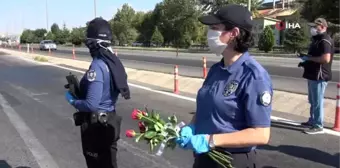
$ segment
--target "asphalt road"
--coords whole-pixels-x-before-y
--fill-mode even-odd
[[[56,164],[61,168],[84,168],[85,164],[82,154],[80,141],[79,128],[74,126],[71,118],[74,110],[64,99],[64,91],[65,77],[70,71],[54,67],[33,63],[11,56],[0,55],[0,135],[0,168],[39,168],[39,166]],[[137,88],[131,86],[132,100],[119,100],[117,106],[117,112],[123,117],[121,137],[119,144],[119,167],[124,168],[133,168],[137,167],[144,168],[190,168],[193,161],[191,152],[179,149],[166,151],[163,157],[156,157],[148,153],[148,148],[144,143],[137,144],[131,139],[125,138],[124,133],[126,129],[135,129],[138,124],[129,117],[133,108],[141,108],[146,105],[160,112],[163,117],[172,114],[176,114],[180,120],[189,121],[195,109],[195,102],[188,101]],[[298,168],[302,167],[315,168],[322,168],[339,167],[339,137],[327,134],[311,136],[301,133],[302,128],[297,126],[290,126],[285,124],[272,122],[272,126],[270,144],[259,148],[259,160],[264,168]],[[81,77],[82,73],[73,73]],[[280,112],[272,112],[277,116]],[[302,122],[306,118],[300,118]]]
[[[183,76],[196,77],[202,77],[202,60],[187,53],[177,58],[168,52],[143,51],[142,53],[135,51],[123,51],[118,53],[118,55],[126,67],[144,70],[150,70],[158,72],[173,73],[174,65],[179,65],[179,74]],[[299,63],[299,59],[291,58],[256,57],[255,57],[268,71],[271,75],[273,83],[274,89],[296,93],[307,94],[307,83],[305,79],[301,78],[303,71],[302,69],[295,66]],[[340,66],[339,61],[335,61],[333,67],[333,80],[329,82],[326,90],[325,97],[335,99],[337,91],[336,84],[339,79],[339,74]],[[52,55],[60,57],[71,58],[72,56],[72,48],[64,47],[56,51],[52,51]],[[91,60],[87,49],[83,48],[77,48],[76,55],[76,59],[83,60]],[[211,67],[215,63],[221,59],[215,56],[209,56],[207,59],[207,68]],[[40,51],[34,48],[34,52],[46,54],[47,51]],[[25,46],[21,49],[25,51]]]

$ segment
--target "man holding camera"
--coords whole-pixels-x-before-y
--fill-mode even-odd
[[[332,78],[332,74],[331,69],[334,51],[334,43],[330,36],[327,33],[327,29],[328,25],[326,20],[323,18],[317,18],[313,22],[308,24],[310,27],[310,32],[312,36],[312,42],[310,45],[309,50],[307,55],[300,54],[300,58],[304,61],[298,65],[304,68],[303,78],[308,79],[308,98],[311,105],[310,110],[310,117],[308,121],[304,123],[301,123],[301,125],[310,127],[306,130],[304,132],[308,134],[316,134],[323,133],[323,122],[324,112],[323,108],[324,100],[324,95],[327,84]]]

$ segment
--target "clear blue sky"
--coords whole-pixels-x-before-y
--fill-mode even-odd
[[[47,28],[46,19],[46,0],[2,0],[1,4],[0,25],[0,34],[16,34],[21,33],[23,28],[31,29],[42,28]],[[48,12],[48,18],[49,28],[53,23],[57,23],[61,28],[64,21],[68,28],[76,27],[85,25],[86,22],[94,18],[94,0],[47,0]],[[152,10],[156,3],[163,1],[161,0],[96,0],[97,12],[97,16],[101,16],[105,19],[111,19],[119,8],[125,3],[127,3],[138,11],[145,11]],[[272,0],[265,0],[270,1]]]

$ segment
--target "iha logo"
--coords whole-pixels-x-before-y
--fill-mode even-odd
[[[278,22],[277,22],[275,26],[277,30],[282,31],[280,30],[289,29],[293,29],[300,28],[302,27],[298,24],[300,23],[293,23],[282,21]]]

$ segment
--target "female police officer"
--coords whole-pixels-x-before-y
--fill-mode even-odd
[[[217,150],[226,151],[232,154],[233,160],[232,165],[238,168],[251,168],[256,167],[256,153],[255,149],[256,145],[268,144],[270,136],[270,122],[271,108],[272,86],[270,77],[266,70],[253,58],[248,54],[248,49],[252,44],[252,22],[251,13],[245,7],[238,5],[229,5],[220,9],[216,14],[200,17],[200,22],[209,26],[207,37],[210,49],[215,53],[223,56],[222,60],[211,67],[207,77],[199,91],[197,97],[197,111],[191,123],[181,129],[181,137],[177,139],[177,143],[182,147],[186,149],[192,149],[195,153],[195,157],[194,168],[219,168],[218,164],[209,158],[206,152],[212,148]]]
[[[81,132],[83,152],[88,168],[117,168],[117,162],[116,158],[117,152],[117,141],[119,140],[121,117],[116,115],[115,106],[119,93],[126,99],[130,98],[129,88],[127,82],[127,76],[124,67],[118,58],[114,55],[109,47],[109,45],[112,39],[112,34],[110,24],[101,18],[96,18],[89,22],[87,29],[87,38],[85,43],[89,50],[93,59],[89,68],[89,69],[80,81],[80,90],[81,94],[78,101],[68,92],[66,94],[66,98],[70,104],[74,106],[79,112],[76,123],[81,121]]]

